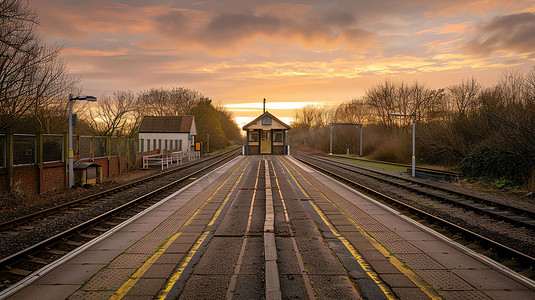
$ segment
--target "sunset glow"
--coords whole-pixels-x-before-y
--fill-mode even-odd
[[[494,84],[502,72],[509,68],[525,70],[535,64],[535,1],[423,1],[255,1],[221,0],[213,1],[180,1],[100,0],[94,1],[30,0],[30,5],[39,12],[41,23],[40,31],[47,41],[64,45],[62,55],[73,75],[81,76],[81,88],[95,94],[106,94],[127,90],[136,92],[152,88],[183,87],[196,90],[215,102],[225,104],[234,114],[241,126],[262,112],[262,98],[268,98],[267,109],[286,122],[291,122],[294,110],[308,104],[337,104],[360,96],[373,84],[389,79],[412,82],[416,80],[433,88],[442,88],[473,76],[484,85]]]

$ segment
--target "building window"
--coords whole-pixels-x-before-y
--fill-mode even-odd
[[[277,142],[282,142],[283,140],[283,133],[281,132],[275,132],[274,135],[274,141]]]
[[[177,141],[179,142],[178,147],[178,151],[182,151],[182,140]]]
[[[262,125],[271,125],[272,123],[272,119],[268,116],[264,116],[262,119]]]
[[[258,142],[259,140],[259,136],[258,132],[254,132],[254,131],[249,133],[249,140],[252,142]]]

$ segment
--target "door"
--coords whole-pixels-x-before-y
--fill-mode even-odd
[[[272,150],[271,149],[271,132],[268,130],[262,130],[261,145],[260,144],[262,154],[271,154]]]

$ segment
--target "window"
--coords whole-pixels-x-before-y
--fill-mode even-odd
[[[274,141],[277,142],[282,142],[283,140],[283,133],[281,132],[275,132],[274,135]]]
[[[178,145],[178,151],[182,151],[182,140],[177,141],[179,142]]]
[[[249,140],[252,142],[258,142],[259,140],[259,136],[258,132],[254,132],[254,131],[249,133]]]
[[[271,125],[272,123],[272,119],[268,116],[264,116],[262,119],[262,125]]]

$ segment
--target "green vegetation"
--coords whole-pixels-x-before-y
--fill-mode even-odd
[[[364,166],[380,168],[385,170],[397,172],[407,172],[407,167],[395,166],[367,161],[351,159],[351,156],[345,155],[336,155],[342,157],[347,157],[350,159],[347,159],[353,163],[356,163]]]

